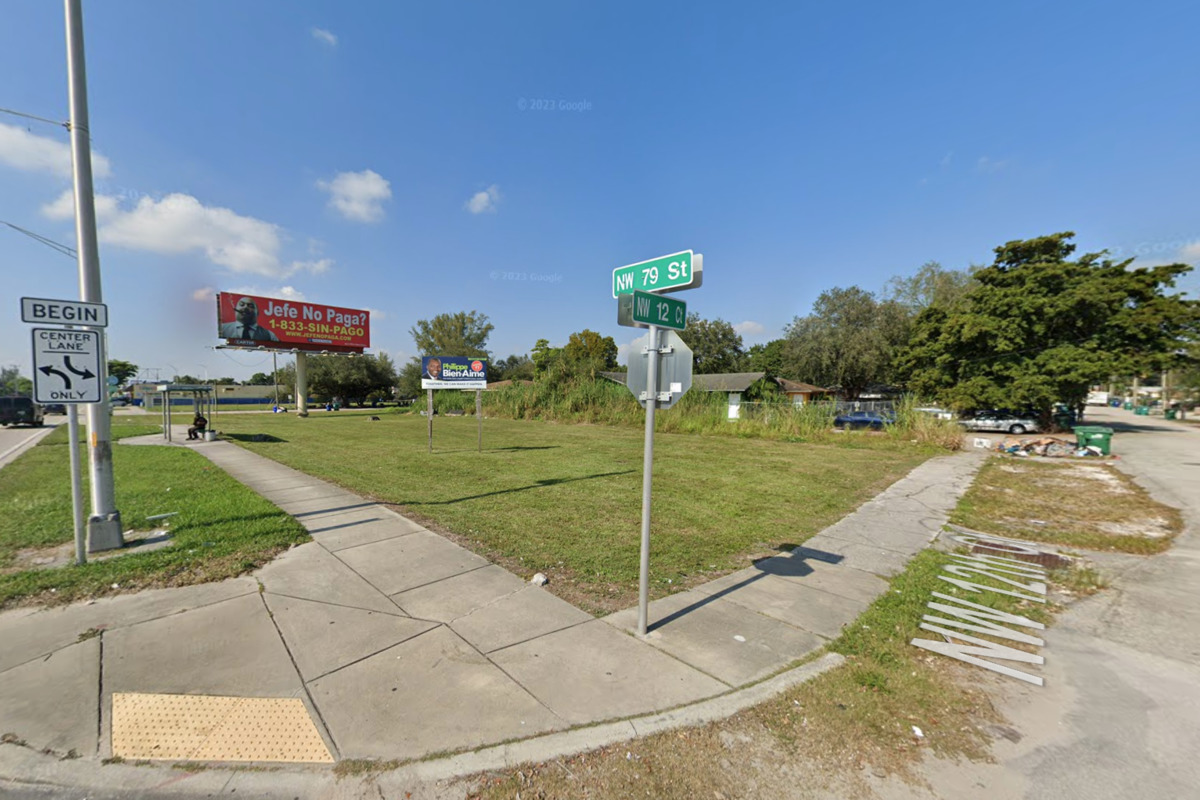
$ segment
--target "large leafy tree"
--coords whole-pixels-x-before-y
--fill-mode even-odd
[[[570,335],[567,344],[562,348],[560,357],[564,365],[574,374],[587,375],[594,378],[597,372],[612,370],[617,366],[618,349],[613,337],[604,337],[593,331],[587,329]]]
[[[11,365],[4,367],[0,367],[0,395],[7,396],[32,396],[33,388],[31,379],[21,376],[18,367]]]
[[[1135,268],[1132,260],[1112,261],[1104,251],[1069,260],[1075,249],[1070,231],[1028,240],[1013,241],[996,248],[994,264],[974,272],[975,285],[960,308],[931,307],[922,312],[915,322],[911,344],[900,361],[914,390],[959,408],[1027,405],[1047,418],[1056,401],[1082,408],[1090,384],[1106,381],[1111,375],[1136,373],[1150,365],[1159,368],[1172,360],[1187,340],[1195,340],[1200,304],[1167,291],[1192,267],[1182,264]]]
[[[343,398],[348,402],[362,403],[369,398],[387,393],[397,381],[397,374],[393,363],[386,353],[358,357],[327,356],[310,358],[308,362],[309,385],[312,392],[323,399]]]
[[[924,263],[912,276],[896,276],[889,280],[884,292],[884,298],[898,303],[914,316],[929,307],[960,308],[973,284],[974,267],[970,271],[946,270],[937,260]]]
[[[120,385],[124,385],[132,378],[138,374],[139,366],[130,362],[116,359],[112,359],[107,362],[108,371],[108,375],[117,377]]]
[[[770,377],[793,377],[785,373],[785,353],[786,339],[776,339],[764,344],[758,344],[751,346],[747,352],[747,370],[755,372],[764,372]]]
[[[510,380],[533,380],[535,373],[534,363],[529,356],[522,354],[514,354],[505,359],[500,359],[489,366],[489,380],[493,381]]]
[[[688,314],[686,329],[678,333],[694,353],[693,369],[696,374],[717,374],[742,371],[746,365],[746,356],[741,335],[736,332],[731,324],[719,318],[709,321],[694,312]]]
[[[487,345],[488,337],[494,328],[486,315],[476,311],[439,314],[431,320],[420,320],[410,331],[419,353],[426,356],[444,356],[489,359]]]
[[[829,289],[820,295],[808,316],[795,318],[786,330],[787,336],[784,348],[784,376],[821,386],[837,386],[845,397],[857,398],[869,385],[893,381],[893,364],[896,353],[907,339],[909,314],[901,304],[892,300],[878,300],[873,293],[854,287]]]

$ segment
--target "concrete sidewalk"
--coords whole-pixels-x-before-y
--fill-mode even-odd
[[[483,750],[490,758],[443,760],[441,769],[471,771],[549,753],[579,751],[668,724],[729,713],[813,672],[811,667],[743,689],[783,670],[825,644],[858,616],[937,532],[983,460],[978,453],[962,453],[931,460],[793,552],[651,604],[648,636],[635,637],[636,608],[598,620],[400,515],[344,490],[223,441],[190,443],[184,435],[175,437],[302,522],[315,541],[292,549],[250,577],[181,589],[152,591],[57,609],[23,609],[0,614],[0,733],[14,733],[28,748],[0,747],[0,784],[70,771],[66,785],[91,785],[119,772],[98,762],[111,756],[113,693],[151,693],[301,699],[334,758],[415,760],[439,753]],[[40,750],[82,756],[75,762],[46,761]],[[143,437],[143,444],[166,444],[160,437]],[[533,739],[529,747],[499,743]]]

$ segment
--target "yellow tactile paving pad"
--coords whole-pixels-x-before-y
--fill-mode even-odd
[[[112,755],[128,759],[220,761],[240,761],[330,763],[334,761],[301,700],[296,698],[253,698],[189,695],[114,693],[112,699]]]

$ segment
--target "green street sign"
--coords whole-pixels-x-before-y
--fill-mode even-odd
[[[702,280],[702,255],[689,250],[617,268],[613,272],[613,298],[637,291],[644,291],[657,293],[675,291],[700,287]]]
[[[629,327],[648,327],[652,325],[674,330],[682,330],[686,328],[687,304],[683,301],[642,291],[635,292],[618,297],[618,324]]]

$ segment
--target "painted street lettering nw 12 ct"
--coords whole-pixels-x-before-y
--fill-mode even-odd
[[[1038,654],[965,633],[969,631],[1035,647],[1045,646],[1043,638],[1005,626],[1013,626],[1035,630],[1044,630],[1045,625],[1020,615],[1006,612],[940,592],[933,592],[934,600],[926,605],[936,613],[923,615],[920,628],[944,637],[940,639],[913,638],[910,643],[916,647],[937,653],[1039,686],[1045,685],[1042,677],[988,659],[1036,665],[1044,665],[1044,658]],[[1048,554],[1029,547],[1028,543],[981,534],[951,536],[952,541],[985,553],[954,554],[940,579],[958,588],[978,594],[988,592],[1006,595],[1030,602],[1046,604],[1046,572],[1037,564],[1010,556],[1042,558]]]

